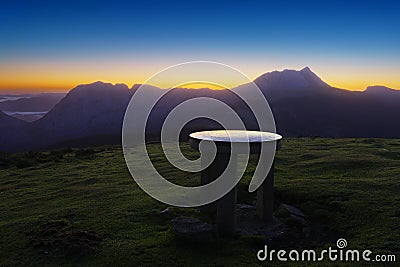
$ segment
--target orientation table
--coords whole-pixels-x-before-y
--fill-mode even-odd
[[[217,148],[217,152],[213,161],[207,168],[202,171],[201,178],[201,186],[215,180],[224,172],[231,157],[231,143],[242,144],[251,149],[240,151],[235,151],[239,154],[247,153],[252,154],[261,154],[261,144],[265,142],[276,142],[276,149],[279,149],[282,136],[274,133],[257,131],[237,130],[214,130],[212,131],[202,131],[193,133],[189,135],[189,141],[192,148],[199,151],[199,146],[200,142],[205,141],[214,142]],[[225,237],[233,237],[235,233],[236,217],[236,205],[237,185],[231,191],[215,202],[202,207],[201,211],[205,213],[212,214],[216,212],[216,219],[217,235]],[[267,176],[263,183],[257,190],[257,202],[256,207],[258,217],[265,223],[273,221],[273,195],[274,173],[274,162]],[[236,160],[237,155],[233,155],[232,160]]]

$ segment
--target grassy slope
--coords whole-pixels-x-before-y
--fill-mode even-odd
[[[4,154],[0,171],[0,265],[100,265],[223,265],[227,266],[257,264],[255,241],[251,238],[243,238],[232,241],[220,241],[214,244],[203,245],[185,244],[175,239],[170,231],[170,220],[179,215],[199,216],[196,209],[171,208],[169,214],[159,214],[167,206],[154,200],[141,191],[131,178],[125,165],[121,149],[114,147],[101,147],[90,150],[71,150],[14,155],[11,161],[7,162],[8,156]],[[301,208],[312,222],[319,222],[331,235],[331,242],[341,237],[346,238],[350,248],[370,249],[376,253],[396,253],[399,261],[400,241],[400,140],[362,139],[319,139],[300,138],[296,139],[286,139],[277,155],[275,188],[277,197],[284,202]],[[160,145],[154,144],[148,146],[158,167],[180,184],[195,184],[199,179],[199,175],[188,175],[171,169],[160,154]],[[239,188],[239,202],[254,202],[255,195],[245,192],[255,165],[251,165]],[[185,143],[184,152],[193,158],[197,155]],[[334,245],[328,241],[322,246]]]

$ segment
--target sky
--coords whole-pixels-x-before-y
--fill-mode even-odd
[[[21,1],[2,1],[0,11],[0,93],[13,93],[67,91],[79,84],[100,81],[131,85],[145,82],[150,76],[171,65],[194,60],[216,61],[235,67],[252,79],[268,71],[288,69],[301,69],[307,65],[326,82],[333,86],[353,90],[363,90],[370,85],[383,85],[400,90],[400,18],[398,14],[400,5],[393,1],[246,1],[188,1],[182,2],[158,1]]]

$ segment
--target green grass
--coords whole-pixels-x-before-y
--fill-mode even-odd
[[[220,240],[207,244],[189,244],[175,238],[170,229],[170,220],[181,215],[200,217],[197,209],[170,208],[169,214],[159,214],[167,206],[149,197],[135,184],[126,167],[121,148],[117,147],[98,147],[89,149],[68,149],[45,152],[34,152],[10,155],[0,152],[0,266],[49,266],[64,265],[109,266],[114,265],[127,266],[202,266],[206,265],[231,266],[267,265],[257,261],[256,252],[263,247],[263,240],[258,237],[237,238],[231,241]],[[346,238],[351,249],[371,249],[374,253],[395,254],[400,261],[400,140],[368,139],[347,139],[297,138],[284,140],[282,147],[276,156],[275,193],[279,201],[298,207],[304,211],[309,222],[324,236],[316,243],[311,240],[298,240],[297,246],[307,249],[314,247],[325,249],[339,238]],[[198,174],[189,175],[173,169],[162,156],[160,144],[150,144],[149,150],[157,168],[180,185],[196,185],[200,179]],[[253,159],[239,185],[238,201],[242,203],[253,203],[256,195],[246,192],[254,165]],[[199,156],[186,144],[181,144],[185,154],[193,158]],[[331,266],[341,265],[338,261]]]

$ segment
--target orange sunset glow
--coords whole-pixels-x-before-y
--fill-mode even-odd
[[[49,62],[43,63],[30,62],[6,65],[0,62],[0,92],[5,93],[66,92],[80,84],[86,84],[96,81],[100,81],[113,83],[124,83],[130,87],[134,84],[139,83],[143,83],[154,74],[168,66],[169,65],[159,63],[152,65],[148,63],[146,64],[120,64],[111,62],[95,64],[84,63],[76,64],[58,62],[54,63]],[[326,82],[334,87],[358,91],[364,90],[367,86],[374,85],[382,85],[396,89],[400,88],[400,76],[393,70],[377,71],[372,68],[361,68],[361,69],[349,67],[340,69],[336,69],[332,67],[326,67],[317,65],[311,68]],[[240,63],[235,66],[251,79],[255,79],[261,74],[272,71],[287,68],[279,65],[266,64],[264,68],[258,64],[255,66],[247,65],[242,67]],[[212,89],[223,89],[219,86],[213,86],[209,84],[186,84],[178,87],[197,88],[201,88],[208,87]],[[239,85],[239,82],[229,81],[228,84],[233,87]],[[293,69],[299,69],[305,66],[295,65]],[[157,86],[163,87],[163,83]]]

